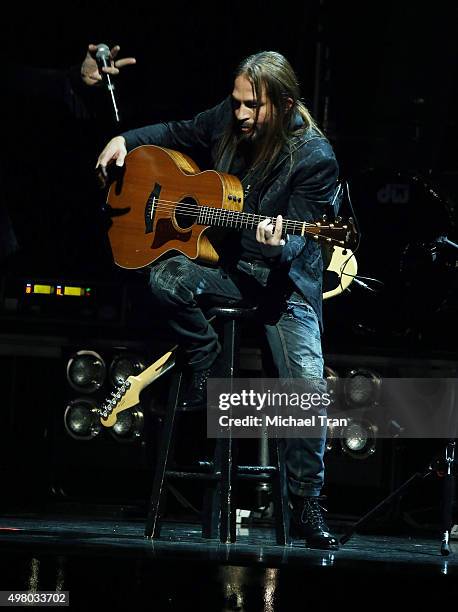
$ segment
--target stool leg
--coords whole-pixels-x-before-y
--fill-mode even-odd
[[[162,431],[162,438],[158,454],[158,458],[153,483],[152,490],[144,535],[149,538],[156,538],[160,536],[161,524],[160,520],[163,509],[165,494],[164,487],[167,469],[172,448],[176,410],[178,402],[182,375],[181,372],[174,375],[168,398],[166,415]]]
[[[236,500],[237,472],[236,441],[231,438],[218,440],[217,445],[219,455],[221,476],[220,483],[220,542],[225,543],[236,542]],[[223,330],[222,362],[223,366],[221,376],[231,379],[238,376],[240,333],[239,323],[235,320],[231,319],[224,323]]]
[[[206,488],[204,495],[202,517],[202,537],[208,539],[215,539],[219,537],[219,533],[221,506],[221,484],[219,479],[210,483]],[[221,473],[221,456],[219,444],[216,439],[213,462],[213,472],[216,474]]]
[[[272,464],[277,469],[272,475],[272,493],[275,517],[276,540],[278,545],[284,545],[290,542],[289,527],[290,517],[288,505],[288,495],[284,459],[284,454],[282,442],[277,438],[269,438],[269,448]]]
[[[224,340],[223,339],[222,353],[220,357],[222,364],[221,378],[233,378],[238,376],[238,365],[239,361],[238,356],[240,340],[240,332],[238,323],[234,320],[229,320],[224,323],[222,331]]]
[[[235,492],[236,482],[236,464],[235,441],[231,438],[218,440],[217,442],[221,475],[220,484],[220,541],[223,543],[234,543],[236,540],[236,496]]]
[[[219,525],[221,506],[221,498],[220,484],[213,483],[206,488],[204,495],[202,515],[203,515],[202,522],[202,537],[206,539],[217,539],[219,532]]]

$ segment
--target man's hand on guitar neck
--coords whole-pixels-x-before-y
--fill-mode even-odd
[[[117,136],[110,140],[99,156],[96,166],[97,175],[102,187],[106,186],[108,181],[107,166],[115,161],[116,166],[122,167],[124,165],[124,161],[127,154],[126,143],[123,136]]]
[[[256,239],[261,245],[261,254],[269,260],[273,262],[281,255],[286,240],[282,238],[283,226],[283,219],[281,215],[278,215],[275,220],[275,226],[273,225],[274,221],[274,218],[269,218],[265,219],[258,224],[256,231]]]
[[[273,246],[282,246],[286,243],[282,238],[282,231],[283,227],[282,216],[278,215],[276,218],[274,227],[272,218],[266,218],[258,224],[256,232],[256,240],[262,244]]]

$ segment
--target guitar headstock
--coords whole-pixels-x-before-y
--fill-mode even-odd
[[[118,413],[134,406],[140,402],[139,395],[142,388],[139,382],[135,376],[129,376],[111,395],[102,405],[100,411],[100,422],[106,427],[112,427],[116,422]]]
[[[112,427],[117,421],[117,414],[134,406],[140,402],[140,394],[143,389],[175,365],[175,353],[176,347],[174,347],[163,355],[147,368],[137,375],[131,375],[119,386],[112,392],[110,397],[108,397],[99,410],[101,424],[107,427]]]
[[[322,220],[307,226],[307,233],[312,235],[312,238],[323,243],[344,248],[352,248],[356,243],[358,235],[352,218],[344,219],[338,217],[330,222],[324,214]]]

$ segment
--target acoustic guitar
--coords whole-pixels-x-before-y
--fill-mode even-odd
[[[112,218],[109,237],[115,263],[120,267],[134,269],[145,267],[171,251],[176,251],[205,264],[216,264],[218,260],[218,239],[223,229],[256,229],[258,223],[268,217],[262,215],[243,212],[243,188],[238,178],[232,175],[211,170],[201,172],[193,160],[179,152],[151,145],[144,145],[132,150],[126,157],[122,173],[110,187],[107,200]],[[356,241],[356,232],[352,220],[344,221],[340,218],[329,223],[325,218],[312,222],[283,219],[283,233],[306,236],[330,246],[338,247],[335,260],[330,269],[336,272],[340,267],[340,262],[346,262],[345,282],[347,287],[356,271],[356,261],[350,252],[343,252]]]

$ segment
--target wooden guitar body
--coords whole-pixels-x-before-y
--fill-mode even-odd
[[[187,155],[155,146],[141,146],[129,153],[124,173],[119,180],[110,187],[108,201],[112,209],[112,225],[108,233],[116,264],[124,268],[141,268],[151,263],[168,251],[178,250],[193,260],[197,258],[204,263],[217,263],[218,255],[208,236],[210,228],[196,223],[195,217],[186,213],[196,211],[198,206],[211,206],[217,209],[240,211],[243,206],[243,193],[241,184],[235,176],[210,170],[201,172],[196,164]]]

